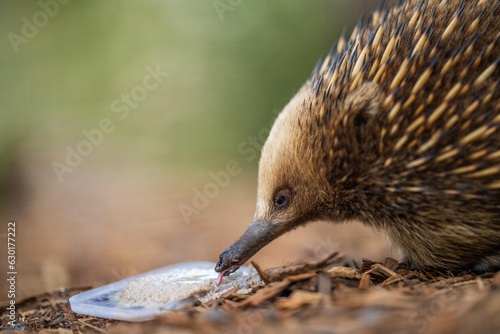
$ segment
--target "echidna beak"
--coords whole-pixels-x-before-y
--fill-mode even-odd
[[[215,268],[215,271],[227,275],[235,271],[257,252],[263,247],[273,240],[278,236],[276,232],[276,226],[272,223],[257,221],[253,221],[237,241],[221,253],[219,260]]]

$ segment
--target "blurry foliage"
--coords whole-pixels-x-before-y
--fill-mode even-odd
[[[40,3],[50,4],[57,0],[25,1],[1,0],[0,5],[0,139],[1,166],[16,155],[47,154],[53,159],[64,161],[66,144],[74,147],[83,137],[81,130],[96,128],[102,118],[110,118],[116,127],[113,133],[105,135],[103,143],[94,149],[101,156],[127,161],[127,157],[137,157],[190,173],[197,169],[220,168],[229,160],[238,157],[237,145],[264,127],[268,127],[275,115],[272,109],[281,109],[309,75],[319,57],[328,51],[346,24],[352,29],[357,13],[353,13],[351,1],[265,1],[245,1],[219,16],[212,1],[158,0],[70,1],[66,4],[60,4],[56,14],[15,52],[8,37],[10,32],[22,36],[23,18],[33,22],[33,15],[43,10]],[[154,68],[158,66],[169,74],[158,88],[148,92],[148,96],[122,121],[111,109],[112,102],[142,83],[147,66]],[[251,164],[252,168],[257,166],[256,158]]]

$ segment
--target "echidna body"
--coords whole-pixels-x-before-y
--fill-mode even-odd
[[[420,268],[471,269],[482,270],[500,267],[500,2],[491,0],[428,0],[402,2],[396,7],[378,10],[366,22],[359,24],[349,39],[342,38],[278,117],[263,148],[259,168],[258,200],[254,221],[237,241],[222,253],[215,270],[224,275],[234,271],[262,247],[284,233],[314,220],[326,220],[337,223],[354,219],[385,232],[396,246],[400,248],[408,262]]]

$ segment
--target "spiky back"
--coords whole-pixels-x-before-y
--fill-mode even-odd
[[[332,186],[354,192],[365,191],[367,200],[357,197],[358,203],[351,204],[350,210],[362,212],[371,211],[366,219],[380,218],[382,225],[392,220],[411,225],[392,229],[393,238],[406,249],[420,248],[430,228],[434,229],[432,257],[442,251],[453,251],[449,235],[453,235],[457,244],[463,243],[468,232],[472,233],[470,243],[486,242],[482,253],[497,250],[500,239],[500,2],[491,0],[427,0],[402,2],[399,6],[380,10],[356,27],[349,39],[342,38],[315,71],[306,86],[313,98],[302,106],[309,111],[309,132],[319,134],[323,161]],[[372,103],[364,118],[353,120],[361,111],[352,112],[356,105],[366,108],[367,103]],[[422,233],[422,239],[416,245],[405,245],[413,233]],[[472,225],[472,231],[455,234],[447,228],[460,225],[466,230]],[[452,255],[444,265],[460,261]],[[438,263],[436,259],[426,258],[427,263]],[[359,124],[367,126],[360,133]],[[366,91],[376,95],[366,97]],[[470,262],[477,255],[471,253]]]
[[[330,134],[334,136],[342,124],[331,124],[351,116],[345,103],[346,99],[355,95],[360,87],[367,83],[374,83],[380,88],[381,98],[380,109],[375,116],[380,122],[377,150],[386,170],[395,169],[398,180],[416,172],[424,183],[424,173],[431,172],[435,178],[439,172],[444,178],[455,175],[469,179],[488,179],[482,183],[487,189],[500,189],[500,112],[500,87],[498,82],[500,75],[500,1],[431,0],[427,1],[408,1],[398,7],[376,12],[368,21],[357,26],[349,40],[341,39],[312,77],[311,88],[316,96],[318,124],[322,127],[326,124],[333,125]],[[470,197],[474,195],[473,191],[464,189],[464,194]],[[333,155],[340,152],[342,143],[338,143]]]

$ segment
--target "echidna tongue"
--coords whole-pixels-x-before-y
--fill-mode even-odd
[[[274,224],[260,221],[254,221],[249,225],[247,229],[239,239],[229,247],[221,253],[219,260],[215,268],[215,271],[221,273],[219,277],[221,280],[224,275],[228,275],[236,270],[259,250],[273,240],[279,235]]]
[[[219,274],[216,281],[216,285],[217,287],[221,285],[223,277],[226,276],[226,272],[223,272],[219,273]]]

